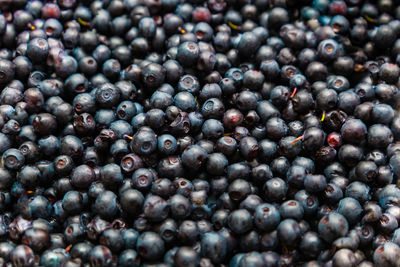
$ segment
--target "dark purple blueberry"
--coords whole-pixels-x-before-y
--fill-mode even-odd
[[[106,247],[102,245],[100,245],[93,247],[90,251],[88,257],[88,259],[91,265],[96,266],[111,266],[113,261],[112,253],[109,248]]]
[[[390,242],[386,242],[375,249],[373,256],[374,263],[380,265],[395,265],[398,263],[398,259],[395,255],[400,252],[400,249],[398,245],[394,243]]]
[[[101,107],[108,108],[113,106],[117,104],[119,100],[120,96],[120,92],[119,88],[109,83],[105,83],[100,86],[96,91],[95,96],[96,101]]]
[[[224,261],[225,258],[228,252],[227,249],[227,240],[222,236],[215,232],[209,232],[211,233],[207,233],[202,237],[201,242],[201,247],[202,255],[211,259],[212,262],[217,263]]]
[[[117,202],[117,196],[111,191],[105,191],[97,197],[95,203],[94,202],[94,207],[99,215],[104,218],[114,218],[118,211]]]
[[[35,255],[33,251],[29,246],[23,245],[19,245],[11,252],[10,257],[10,261],[15,265],[29,266],[33,266],[35,263]]]
[[[137,243],[137,250],[138,252],[144,259],[153,261],[158,259],[161,258],[164,253],[165,247],[164,242],[159,235],[153,232],[145,232],[139,236]]]
[[[296,244],[299,240],[302,233],[299,225],[298,222],[292,219],[286,219],[282,221],[281,221],[277,228],[277,236],[279,239],[283,244],[291,245]]]
[[[318,227],[318,231],[322,239],[328,242],[330,242],[334,240],[339,237],[345,236],[347,234],[348,230],[348,223],[346,219],[343,215],[340,214],[335,212],[331,212],[324,216],[319,222]]]

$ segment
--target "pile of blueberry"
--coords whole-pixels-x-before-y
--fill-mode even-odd
[[[50,1],[28,0],[0,0],[0,267],[50,266],[63,267],[115,266],[228,267],[296,266],[311,267],[400,267],[400,0],[64,0]]]

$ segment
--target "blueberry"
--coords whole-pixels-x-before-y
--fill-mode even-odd
[[[287,187],[286,183],[281,179],[279,178],[272,178],[265,183],[264,186],[263,190],[265,199],[273,201],[281,201],[285,198],[287,191]]]
[[[136,214],[140,212],[142,208],[143,202],[144,204],[144,199],[143,195],[139,191],[132,189],[127,189],[127,190],[123,192],[120,194],[120,198],[121,206],[122,210],[128,214]]]
[[[205,161],[207,160],[208,156],[206,151],[201,147],[197,145],[195,145],[188,147],[182,154],[182,162],[186,167],[191,168],[196,170],[200,168]]]
[[[82,211],[83,205],[83,198],[81,193],[77,191],[68,191],[64,196],[62,202],[62,208],[67,212],[71,214],[77,214]]]
[[[227,254],[227,242],[225,238],[217,233],[213,232],[209,232],[211,233],[207,233],[202,237],[201,242],[201,247],[202,255],[211,259],[213,263],[218,263],[223,261]]]
[[[174,104],[179,108],[184,111],[190,111],[194,110],[196,106],[196,102],[194,97],[191,93],[184,91],[185,92],[180,92],[174,96]]]
[[[164,241],[161,239],[159,235],[153,232],[145,232],[139,236],[137,243],[137,250],[138,252],[144,259],[154,261],[158,260],[162,255],[163,254],[165,249],[164,245]]]
[[[364,123],[360,120],[356,119],[350,119],[345,122],[342,126],[341,131],[341,135],[344,141],[347,142],[359,144],[363,142],[366,138],[367,132],[367,128]]]
[[[11,252],[10,257],[10,261],[15,265],[21,264],[27,266],[33,266],[35,262],[35,258],[34,260],[35,255],[32,249],[29,247],[25,245],[20,245],[15,247],[15,249]]]
[[[143,205],[143,210],[145,217],[151,221],[160,221],[165,219],[168,215],[169,211],[169,207],[167,202],[158,196],[154,195],[150,195],[152,196],[147,197]]]
[[[267,264],[269,266],[278,266],[278,262],[280,257],[279,254],[273,251],[266,251],[268,252],[263,252],[262,254],[265,264]]]
[[[301,150],[301,146],[300,142],[296,142],[296,138],[292,136],[286,136],[288,137],[283,137],[279,142],[279,148],[281,152],[282,155],[288,158],[293,158],[300,154]]]
[[[392,107],[386,104],[375,104],[372,110],[371,118],[373,122],[378,123],[386,124],[387,125],[391,123],[393,119],[394,115],[394,112]]]
[[[309,192],[319,192],[324,190],[327,186],[326,177],[322,175],[306,175],[304,179],[304,185],[305,189]]]
[[[234,201],[241,201],[245,199],[251,192],[251,188],[249,183],[245,180],[241,179],[236,179],[231,182],[231,183],[228,188],[228,193],[230,198]],[[238,170],[238,174],[240,175],[240,170]],[[238,168],[242,167],[239,164]],[[229,174],[229,169],[228,172]],[[244,171],[246,170],[241,170]]]
[[[66,237],[66,241],[69,243],[75,243],[82,240],[85,234],[83,226],[77,223],[72,223],[67,227],[65,228],[64,235]]]
[[[199,260],[199,256],[197,252],[192,248],[188,247],[180,247],[176,252],[174,257],[174,261],[177,266],[196,266]]]
[[[261,204],[256,207],[254,215],[254,223],[256,227],[264,231],[269,231],[275,229],[278,225],[280,221],[280,214],[276,207],[270,204],[264,203],[266,204]]]
[[[40,38],[33,38],[28,44],[27,51],[27,55],[30,60],[34,62],[38,63],[46,59],[49,52],[49,45],[46,39]]]
[[[363,203],[369,200],[369,195],[370,187],[365,184],[361,182],[355,181],[347,186],[345,193],[346,197],[351,197],[357,200],[361,203]]]
[[[88,188],[91,183],[95,180],[95,174],[93,169],[87,165],[81,165],[76,168],[73,171],[71,175],[71,183],[75,186],[81,188]]]
[[[395,255],[397,254],[399,250],[399,246],[394,243],[390,242],[387,242],[375,249],[373,256],[374,264],[377,264],[387,266],[394,265],[398,264],[398,259]]]
[[[158,139],[158,151],[161,153],[168,155],[172,154],[176,151],[177,147],[177,143],[176,139],[172,135],[166,134],[161,136]]]
[[[107,247],[100,245],[99,245],[92,248],[88,256],[90,264],[94,266],[111,266],[113,260],[111,251]]]
[[[301,90],[297,92],[296,93],[292,100],[293,106],[294,111],[301,114],[307,113],[313,106],[314,105],[314,101],[312,95],[305,90]]]
[[[95,96],[96,102],[101,106],[105,108],[108,108],[113,106],[117,104],[120,97],[120,91],[117,87],[112,84],[108,83],[105,83],[100,86],[96,91]]]
[[[357,164],[362,158],[362,152],[360,148],[361,147],[350,145],[351,144],[348,144],[341,146],[338,152],[338,158],[340,162],[348,166],[353,166]]]
[[[274,30],[278,30],[281,26],[289,21],[288,14],[288,12],[284,9],[280,7],[276,7],[271,10],[271,13],[268,19],[268,24],[270,29]]]
[[[63,154],[70,156],[73,158],[79,157],[82,155],[83,151],[83,145],[80,139],[75,136],[69,135],[68,135],[61,139],[61,148],[60,152]]]
[[[201,111],[203,116],[208,119],[209,118],[218,119],[222,117],[225,111],[225,108],[223,102],[216,98],[210,98],[204,102]]]
[[[304,185],[304,179],[307,173],[307,170],[302,166],[297,165],[293,164],[294,165],[290,167],[286,175],[286,177],[288,181],[289,184],[300,188]]]
[[[272,104],[276,105],[274,106],[281,107],[286,106],[290,96],[290,92],[288,87],[282,85],[278,85],[272,89],[270,93],[270,97]]]
[[[277,235],[281,243],[289,245],[290,244],[295,244],[299,239],[301,235],[301,230],[299,226],[298,222],[292,219],[286,219],[282,221],[281,221],[277,228]]]
[[[12,148],[5,150],[2,157],[4,161],[5,167],[11,170],[16,170],[20,169],[23,165],[25,161],[25,157],[24,156],[19,150]]]
[[[355,265],[357,261],[355,254],[350,249],[344,248],[339,250],[338,250],[333,257],[332,262],[333,266],[346,266],[344,265],[350,266]]]
[[[174,101],[171,95],[165,92],[159,91],[159,90],[154,92],[150,100],[150,103],[153,108],[158,108],[164,110],[165,110],[174,103]]]
[[[319,237],[317,233],[309,231],[304,234],[302,238],[300,243],[300,247],[304,252],[304,254],[310,257],[314,257],[320,253],[321,251],[322,245],[322,241],[320,237]]]
[[[326,187],[324,191],[324,194],[328,201],[335,203],[339,201],[343,196],[343,192],[341,188],[336,184],[332,183],[329,183]]]
[[[209,173],[213,175],[222,175],[225,171],[228,165],[228,159],[221,153],[214,153],[209,155],[208,160],[206,164],[206,168],[208,172]]]
[[[272,178],[272,172],[268,165],[266,164],[261,164],[257,166],[252,168],[251,173],[252,178],[255,183],[262,183],[271,178]]]
[[[347,234],[348,230],[348,223],[346,219],[343,215],[340,214],[335,212],[331,212],[324,216],[319,222],[318,227],[318,231],[322,239],[328,242],[330,242],[339,237],[345,236]]]
[[[361,217],[362,209],[361,205],[359,203],[356,199],[349,197],[347,197],[340,200],[337,211],[339,213],[346,217],[347,221],[351,224],[355,224],[359,219]]]
[[[298,220],[301,220],[303,216],[304,210],[302,206],[298,201],[294,200],[290,200],[285,202],[280,206],[280,207],[279,211],[281,215],[281,217],[285,219],[290,218]]]
[[[109,191],[105,191],[97,197],[94,206],[100,216],[106,218],[112,218],[116,215],[118,211],[118,207],[116,206],[117,202],[117,197],[113,192]]]
[[[312,61],[307,67],[305,73],[307,78],[308,78],[313,82],[320,80],[325,80],[325,79],[327,75],[328,71],[325,65],[320,62],[316,61]]]
[[[379,225],[382,232],[385,233],[392,233],[398,226],[397,218],[395,217],[391,214],[383,213],[379,221]]]

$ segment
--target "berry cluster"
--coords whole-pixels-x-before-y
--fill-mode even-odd
[[[80,267],[121,266],[210,267],[214,266],[247,267],[269,266],[344,267],[400,267],[400,8],[398,0],[66,0],[49,1],[28,0],[0,0],[0,266],[28,267],[33,266]]]

